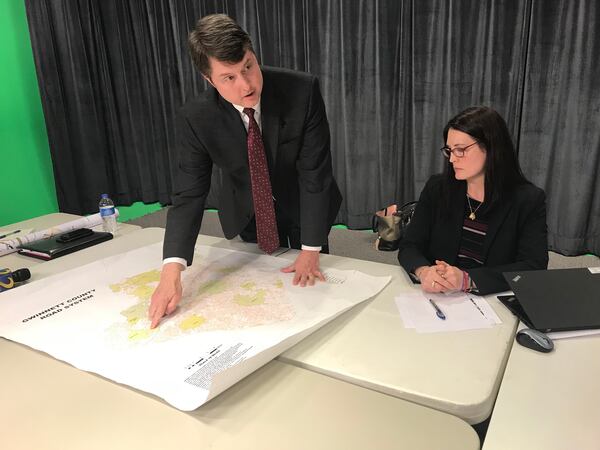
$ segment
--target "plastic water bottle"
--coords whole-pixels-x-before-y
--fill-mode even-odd
[[[99,204],[99,211],[103,221],[103,230],[110,233],[115,234],[117,230],[117,225],[115,209],[113,201],[108,197],[108,194],[102,194]]]

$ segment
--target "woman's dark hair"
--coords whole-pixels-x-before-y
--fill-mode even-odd
[[[233,19],[226,15],[222,14],[215,14],[202,17],[197,22],[194,29],[188,36],[188,45],[191,56],[194,63],[200,72],[210,79],[211,69],[208,57],[212,57],[220,61],[231,63],[237,63],[242,60],[247,50],[253,51],[252,43],[249,36]]]
[[[478,106],[468,108],[461,112],[450,120],[445,127],[443,133],[444,141],[446,143],[449,129],[454,129],[465,133],[473,137],[486,152],[486,159],[484,167],[485,175],[485,201],[489,207],[509,193],[517,186],[529,182],[522,173],[513,143],[505,121],[493,108]],[[449,201],[452,191],[458,188],[464,181],[456,180],[453,166],[448,159],[444,170],[446,186],[445,192]]]

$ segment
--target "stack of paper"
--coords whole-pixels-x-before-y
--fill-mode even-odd
[[[600,329],[586,329],[582,330],[560,331],[546,333],[548,337],[554,340],[570,338],[575,338],[596,335],[600,334]]]
[[[423,292],[410,292],[394,298],[405,328],[413,328],[420,333],[426,333],[467,330],[485,328],[501,323],[500,319],[484,298],[477,296],[460,292],[449,294],[427,294]],[[445,320],[438,317],[430,299],[434,302],[446,318]]]

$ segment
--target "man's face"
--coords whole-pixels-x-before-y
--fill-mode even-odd
[[[253,107],[259,102],[263,85],[263,80],[262,73],[255,55],[252,51],[247,50],[242,60],[238,63],[230,63],[221,61],[209,56],[209,61],[211,70],[210,77],[205,77],[219,93],[224,99],[231,103],[245,107]]]

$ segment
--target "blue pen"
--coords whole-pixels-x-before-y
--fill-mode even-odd
[[[442,320],[446,320],[446,316],[445,315],[442,311],[432,299],[429,299],[430,304],[432,305],[436,312],[437,317],[441,319]]]

